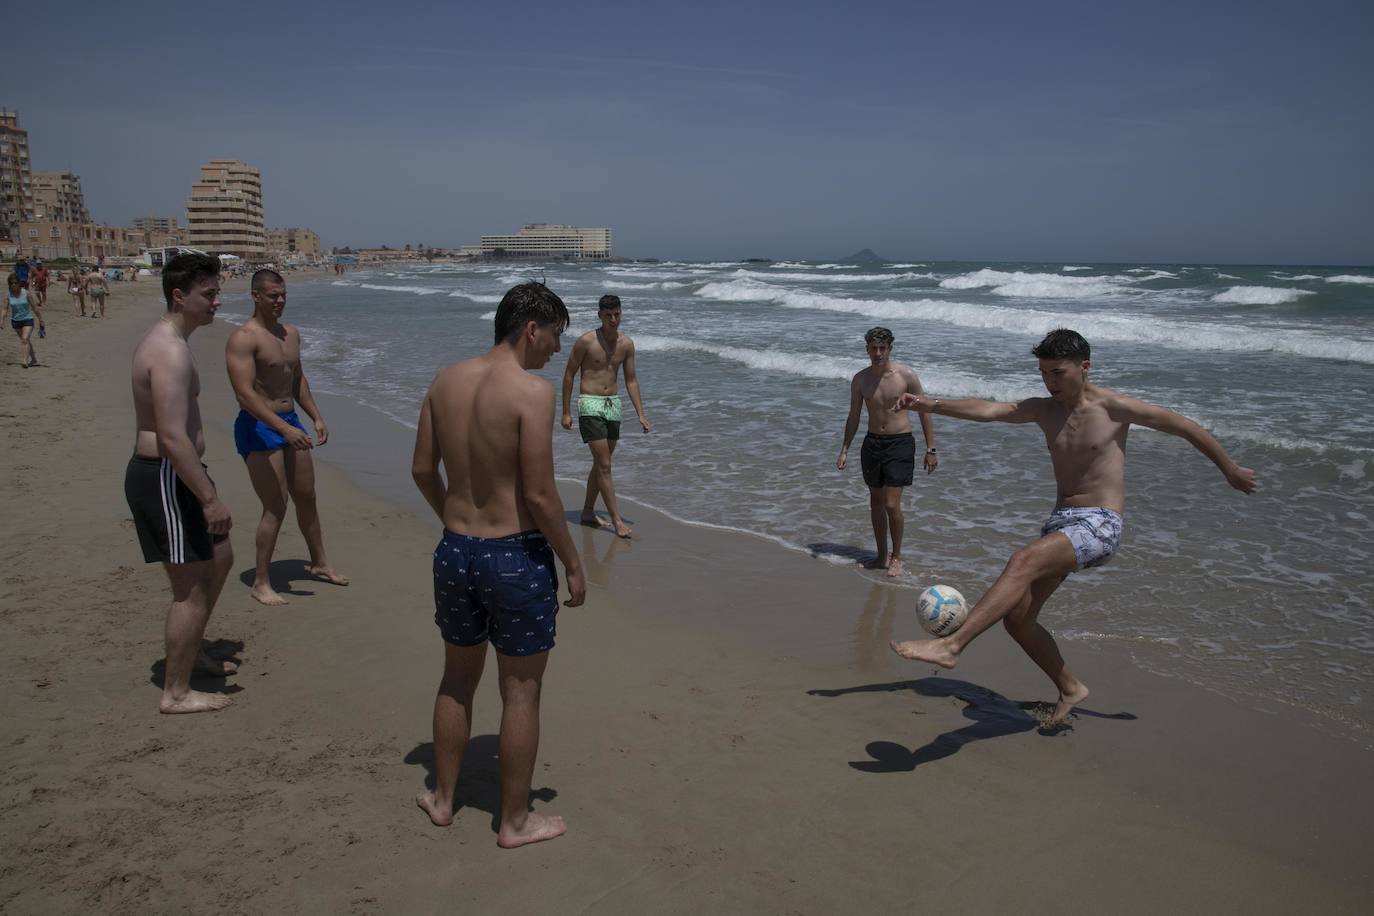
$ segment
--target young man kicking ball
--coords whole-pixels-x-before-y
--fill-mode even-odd
[[[1255,472],[1234,462],[1214,436],[1193,421],[1174,412],[1089,383],[1090,349],[1086,340],[1072,330],[1060,329],[1050,332],[1031,352],[1038,358],[1040,374],[1050,396],[1008,403],[971,399],[930,399],[918,394],[903,394],[892,408],[982,422],[1037,423],[1045,436],[1057,484],[1056,506],[1037,540],[1015,552],[998,579],[972,608],[965,623],[954,634],[939,639],[893,642],[892,649],[903,657],[953,668],[969,643],[999,620],[1032,660],[1055,682],[1059,699],[1049,724],[1064,723],[1075,705],[1087,697],[1090,690],[1066,666],[1053,637],[1037,620],[1042,606],[1071,572],[1108,562],[1118,548],[1123,527],[1125,447],[1131,423],[1181,437],[1207,456],[1222,472],[1230,486],[1248,495],[1256,491]]]

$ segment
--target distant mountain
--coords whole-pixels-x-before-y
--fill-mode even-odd
[[[860,251],[845,258],[839,259],[840,263],[851,263],[862,264],[881,263],[887,260],[879,256],[869,248],[865,248]]]

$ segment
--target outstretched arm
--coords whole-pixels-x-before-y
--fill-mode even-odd
[[[1027,423],[1036,421],[1040,414],[1041,398],[1030,398],[1015,402],[1001,402],[979,399],[953,399],[929,398],[922,394],[904,393],[893,406],[893,411],[912,410],[924,414],[937,414],[954,418],[979,422],[994,422]]]
[[[862,399],[857,374],[851,382],[851,395],[849,412],[846,421],[841,449],[836,463],[837,469],[842,470],[847,466],[847,451],[858,429],[862,406]]]
[[[1221,471],[1232,487],[1248,495],[1253,493],[1258,489],[1255,472],[1236,463],[1213,435],[1196,422],[1171,410],[1123,395],[1116,395],[1107,406],[1109,415],[1115,420],[1143,426],[1183,438],[1213,462]]]
[[[938,459],[936,451],[932,420],[929,413],[920,412],[919,419],[926,447],[923,461],[923,466],[927,473],[932,473],[938,468]],[[924,391],[918,376],[914,370],[910,370],[907,390],[904,394],[924,395]]]
[[[568,359],[563,378],[562,387],[562,408],[561,425],[566,429],[572,429],[571,401],[573,384],[576,374],[579,370],[586,350],[580,337],[574,344]]]
[[[650,432],[652,427],[645,416],[635,367],[635,353],[633,341],[628,341],[628,351],[624,365],[626,387],[644,433]]]

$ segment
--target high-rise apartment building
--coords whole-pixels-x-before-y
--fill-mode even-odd
[[[79,176],[66,172],[48,172],[36,171],[32,173],[34,219],[68,223],[91,223],[92,219],[86,205]]]
[[[277,255],[318,258],[322,253],[318,235],[308,228],[267,229],[267,252]]]
[[[538,223],[526,225],[515,235],[482,235],[480,249],[484,256],[501,256],[533,258],[609,259],[612,249],[611,230],[607,228],[577,228],[565,225]]]
[[[5,240],[16,241],[19,237],[19,222],[34,219],[32,180],[27,130],[20,129],[17,112],[0,110],[0,232]]]
[[[250,260],[260,259],[267,253],[263,217],[261,181],[259,170],[241,161],[215,159],[201,168],[200,180],[194,184],[187,202],[187,245],[214,254],[231,254]]]

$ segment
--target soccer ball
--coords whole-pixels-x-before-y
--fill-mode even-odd
[[[964,597],[958,590],[946,585],[936,585],[926,588],[920,595],[917,602],[917,614],[923,628],[930,634],[937,637],[947,636],[957,631],[966,619],[968,610]]]

